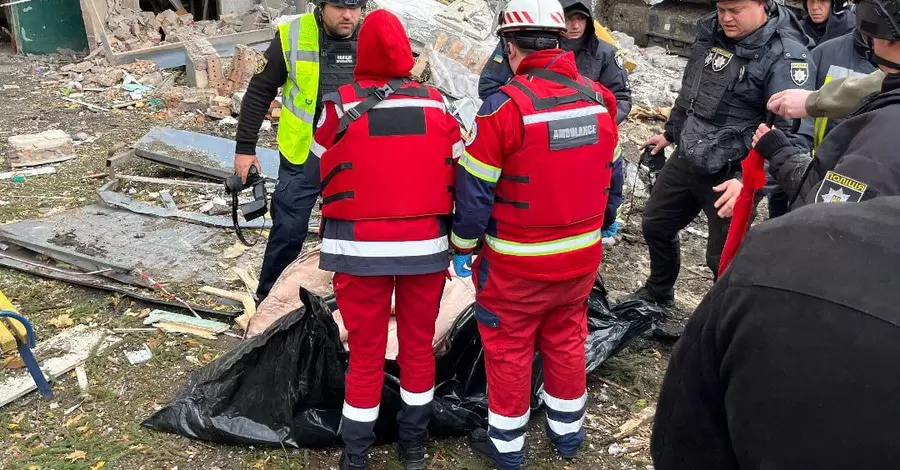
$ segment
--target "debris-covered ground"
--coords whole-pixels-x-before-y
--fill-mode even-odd
[[[168,401],[195,369],[234,347],[241,340],[221,334],[215,340],[159,331],[142,324],[151,306],[117,295],[40,278],[0,267],[0,288],[35,325],[39,343],[74,325],[112,329],[121,341],[91,354],[84,367],[88,388],[82,389],[74,372],[67,372],[54,382],[55,398],[46,401],[33,392],[5,406],[0,414],[0,468],[23,469],[162,469],[323,468],[336,467],[339,449],[304,450],[220,446],[142,429],[139,423]],[[23,58],[0,53],[0,155],[10,156],[9,136],[59,129],[72,136],[76,158],[55,164],[56,173],[0,180],[0,224],[47,217],[98,202],[97,189],[107,181],[105,160],[133,143],[153,127],[168,127],[233,138],[235,127],[226,120],[212,120],[202,108],[172,112],[170,107],[150,100],[144,105],[110,109],[109,90],[91,91],[68,86],[73,77],[56,72],[64,65],[56,58]],[[658,341],[648,334],[605,363],[589,380],[590,404],[586,423],[588,439],[579,458],[566,463],[553,456],[538,418],[534,420],[527,453],[527,468],[604,469],[650,469],[649,440],[650,416],[672,346]],[[640,212],[647,195],[643,182],[630,177],[626,186],[621,229],[617,244],[607,249],[601,272],[613,299],[639,288],[649,271],[649,259],[640,234]],[[682,233],[683,267],[678,286],[676,322],[682,322],[711,285],[712,277],[703,262],[704,221],[695,221],[694,231]],[[157,204],[162,191],[169,190],[177,206],[192,210],[225,194],[215,188],[166,186],[131,181],[118,189],[136,200]],[[460,438],[430,442],[430,468],[484,468]],[[678,85],[677,59],[655,76],[674,76],[668,84],[646,84],[647,75],[633,74],[637,102],[646,106],[671,106],[671,98],[648,96],[643,89],[670,94]],[[628,161],[636,162],[642,140],[661,129],[662,121],[627,121],[620,130]],[[185,179],[184,173],[135,159],[117,171],[122,174]],[[373,469],[400,468],[392,446],[380,446],[372,452]],[[257,273],[261,262],[259,247],[239,257],[225,257],[231,264]],[[125,353],[149,350],[152,358],[135,366]],[[104,107],[110,111],[91,110],[62,98],[80,93],[78,100]],[[262,131],[260,145],[275,149],[275,131]],[[175,88],[186,85],[183,77],[176,77]],[[111,92],[119,98],[125,91],[120,88]],[[0,382],[9,371],[0,369]],[[70,243],[65,233],[58,242]],[[225,284],[238,286],[236,277]],[[667,60],[653,55],[648,61]],[[196,293],[177,292],[185,297]]]

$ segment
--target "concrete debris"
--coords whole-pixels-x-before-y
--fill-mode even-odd
[[[31,134],[12,136],[8,140],[12,150],[7,159],[11,168],[16,168],[41,165],[68,160],[75,157],[72,139],[67,133],[61,130],[49,130],[38,134]]]
[[[144,76],[140,80],[141,83],[147,86],[156,87],[162,83],[164,79],[162,73],[158,72],[154,72]]]
[[[672,107],[681,87],[682,75],[687,63],[685,58],[669,54],[665,49],[657,46],[646,48],[641,48],[635,45],[634,39],[623,33],[613,31],[613,35],[621,48],[629,52],[638,65],[637,69],[628,77],[632,87],[633,104],[651,107]]]
[[[131,51],[167,44],[191,41],[205,37],[212,37],[262,29],[267,26],[265,21],[269,16],[261,6],[255,4],[243,17],[233,13],[220,15],[220,20],[194,21],[193,15],[189,13],[178,14],[171,10],[165,10],[157,15],[152,12],[140,11],[123,7],[110,14],[107,20],[107,30],[111,35],[109,39],[112,50],[116,52]]]
[[[246,93],[245,91],[235,92],[232,96],[230,105],[233,114],[239,115],[241,111],[242,102]]]

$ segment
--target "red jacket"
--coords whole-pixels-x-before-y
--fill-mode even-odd
[[[439,272],[449,267],[447,215],[450,211],[449,186],[453,184],[453,176],[446,160],[462,153],[462,145],[458,124],[445,108],[436,91],[413,84],[413,88],[428,92],[428,97],[397,96],[386,101],[395,103],[373,109],[349,126],[339,140],[337,135],[341,116],[350,109],[348,99],[356,100],[357,89],[379,87],[398,77],[408,77],[414,62],[406,34],[397,18],[383,9],[367,15],[359,33],[358,60],[354,74],[355,82],[324,98],[326,102],[306,166],[315,165],[319,167],[317,179],[326,183],[323,197],[354,191],[353,205],[349,199],[323,206],[323,242],[320,267],[326,270],[357,275],[409,275]],[[415,133],[403,122],[391,123],[392,112],[411,109],[427,130],[427,136],[386,136],[385,133]],[[356,171],[338,171],[329,178],[329,172],[342,162],[352,162]],[[430,102],[427,106],[403,106],[403,99]]]
[[[618,142],[614,96],[602,86],[579,76],[572,54],[557,49],[537,52],[528,56],[520,66],[515,80],[485,102],[476,121],[477,132],[468,144],[457,173],[456,213],[451,241],[455,248],[462,251],[472,250],[479,239],[484,238],[483,258],[491,264],[491,270],[504,269],[532,279],[560,280],[575,278],[596,270],[602,259],[601,229],[610,180],[613,152]],[[556,81],[572,80],[597,94],[589,98],[566,85],[528,74],[543,74],[546,70],[565,78]]]

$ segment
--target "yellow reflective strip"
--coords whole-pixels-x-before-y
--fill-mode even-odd
[[[480,161],[474,157],[467,151],[465,151],[459,160],[459,164],[470,174],[478,178],[495,184],[499,179],[501,172],[500,168],[489,165]]]
[[[476,247],[478,239],[465,239],[460,237],[452,231],[451,233],[451,243],[455,246],[462,249],[472,249]]]
[[[519,256],[543,256],[563,253],[575,251],[589,247],[594,245],[602,240],[601,229],[583,234],[546,242],[534,243],[521,243],[504,240],[488,235],[485,236],[485,242],[491,249],[501,254]]]
[[[619,160],[622,156],[622,152],[621,147],[618,143],[616,147],[614,150],[613,162],[615,162]]]

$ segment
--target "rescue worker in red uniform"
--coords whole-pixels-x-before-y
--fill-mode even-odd
[[[498,30],[516,74],[512,82],[485,100],[458,165],[454,223],[451,235],[456,273],[464,273],[479,242],[484,245],[472,268],[476,289],[476,315],[484,347],[488,387],[488,430],[476,430],[470,437],[471,447],[501,469],[518,469],[523,463],[524,434],[529,419],[532,365],[535,347],[543,358],[544,389],[542,397],[547,409],[547,432],[560,457],[574,458],[585,436],[583,427],[586,405],[585,341],[587,333],[587,300],[602,258],[601,230],[609,190],[614,151],[618,140],[615,97],[606,88],[579,75],[573,53],[558,49],[558,35],[566,30],[564,12],[557,0],[512,0],[506,7]]]
[[[349,334],[350,355],[341,432],[345,445],[340,464],[342,469],[365,469],[367,450],[375,440],[374,429],[382,393],[388,327],[395,293],[395,312],[398,327],[400,380],[402,407],[396,418],[399,428],[399,453],[407,469],[425,468],[425,445],[435,383],[435,362],[432,344],[439,305],[449,266],[448,227],[452,210],[455,161],[464,151],[457,120],[448,112],[438,90],[408,80],[414,61],[407,35],[398,18],[384,9],[367,15],[359,33],[358,54],[353,83],[339,88],[337,93],[325,96],[325,111],[316,131],[306,167],[308,180],[321,182],[323,201],[323,226],[320,268],[336,273],[333,282],[337,303]]]

